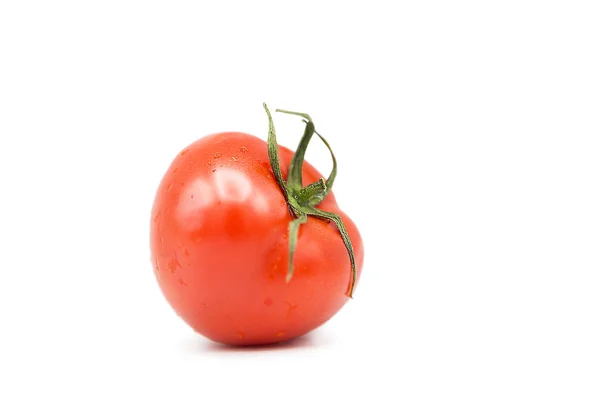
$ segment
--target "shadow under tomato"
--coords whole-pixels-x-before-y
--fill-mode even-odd
[[[224,353],[247,352],[263,352],[274,351],[295,350],[322,347],[326,345],[326,339],[320,335],[313,333],[308,333],[308,334],[286,341],[272,344],[245,346],[236,346],[223,344],[210,341],[198,336],[195,346],[195,351],[205,353]]]

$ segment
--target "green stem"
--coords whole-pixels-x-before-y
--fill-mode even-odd
[[[337,174],[337,161],[329,144],[322,135],[316,132],[314,124],[311,118],[308,114],[278,109],[275,111],[302,117],[306,127],[297,149],[292,158],[288,172],[287,181],[283,178],[279,161],[278,148],[273,120],[268,107],[263,103],[266,112],[269,120],[268,149],[270,164],[277,182],[284,196],[290,212],[294,218],[289,225],[288,272],[286,278],[287,283],[291,280],[294,271],[293,260],[298,238],[300,226],[307,222],[309,216],[325,219],[335,223],[349,255],[351,271],[351,277],[347,292],[348,297],[352,297],[356,281],[356,270],[354,250],[348,233],[340,216],[334,213],[324,211],[315,207],[330,193]],[[333,164],[332,170],[327,180],[323,178],[304,187],[302,185],[302,172],[305,154],[309,143],[314,134],[320,138],[329,150]]]
[[[327,191],[326,179],[322,178],[314,183],[308,185],[300,190],[297,195],[297,200],[299,204],[306,204],[312,207],[318,204],[323,201],[326,195]]]

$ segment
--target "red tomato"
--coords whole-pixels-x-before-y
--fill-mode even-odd
[[[151,234],[151,250],[155,274],[162,292],[176,313],[197,332],[215,341],[235,345],[265,344],[288,340],[313,330],[332,317],[348,301],[347,290],[351,274],[349,255],[335,223],[309,216],[307,222],[300,226],[294,261],[293,277],[288,281],[288,228],[293,218],[272,170],[265,142],[249,134],[229,132],[205,137],[188,146],[176,157],[160,183],[152,211]],[[341,215],[354,249],[357,279],[361,272],[364,252],[361,237],[355,225],[338,207],[333,194],[329,194],[316,208]],[[303,186],[318,181],[322,176],[313,166],[303,162]],[[283,176],[286,177],[293,154],[288,148],[278,146]]]

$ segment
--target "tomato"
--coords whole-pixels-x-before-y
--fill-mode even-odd
[[[151,225],[151,250],[155,276],[164,295],[177,314],[197,332],[215,341],[235,345],[265,344],[289,340],[313,330],[331,318],[348,300],[349,284],[353,287],[361,273],[364,255],[362,240],[355,224],[340,210],[332,193],[328,193],[314,209],[339,216],[352,248],[356,274],[354,279],[349,251],[335,221],[308,214],[305,223],[297,225],[297,241],[290,240],[296,215],[286,199],[287,195],[279,184],[270,155],[277,155],[284,183],[295,153],[285,147],[273,145],[270,153],[266,142],[246,133],[226,132],[203,137],[180,152],[162,179],[153,205]],[[313,166],[300,160],[302,187],[326,180]],[[295,252],[289,252],[295,243]]]

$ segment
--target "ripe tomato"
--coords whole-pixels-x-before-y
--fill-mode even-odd
[[[278,152],[282,179],[286,178],[295,153],[284,147],[276,145],[273,128],[270,153],[265,142],[251,135],[237,132],[218,133],[198,140],[179,153],[160,182],[153,207],[151,226],[151,251],[155,274],[162,292],[176,313],[197,332],[217,342],[240,345],[265,344],[288,340],[311,331],[332,317],[347,301],[349,284],[354,285],[349,254],[337,225],[332,220],[308,215],[305,223],[292,228],[294,209],[286,200],[288,193],[282,192],[270,156]],[[362,268],[364,254],[361,237],[354,223],[339,209],[333,194],[329,192],[315,208],[340,216],[352,246],[357,281]],[[313,166],[300,159],[302,187],[325,181]],[[290,235],[298,227],[292,271],[290,267]]]

